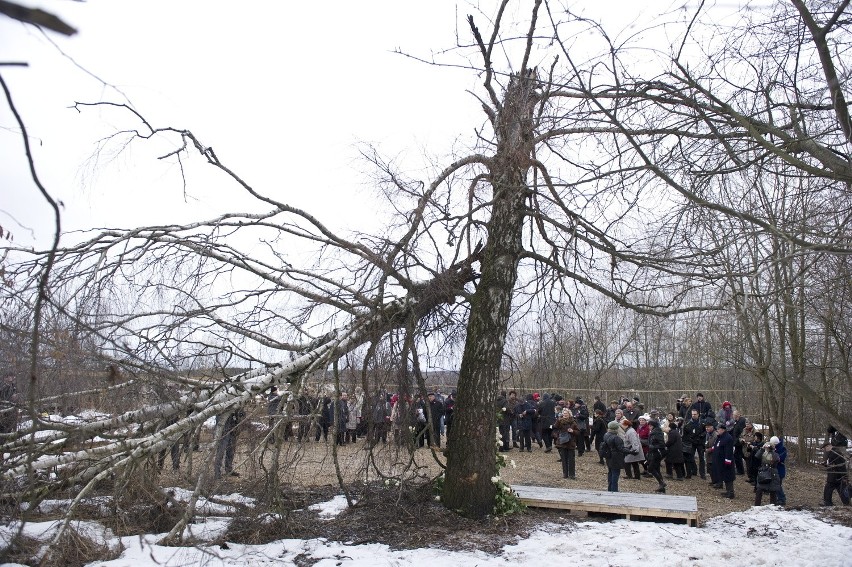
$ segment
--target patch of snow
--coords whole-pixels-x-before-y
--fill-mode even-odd
[[[345,495],[336,495],[335,497],[328,501],[309,506],[310,511],[311,510],[317,511],[321,518],[328,519],[335,517],[348,507],[347,501]]]

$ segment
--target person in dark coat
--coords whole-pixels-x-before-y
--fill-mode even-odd
[[[778,491],[781,485],[780,477],[777,470],[780,459],[771,443],[766,443],[754,453],[760,464],[758,471],[757,481],[755,485],[755,506],[760,506],[762,501],[763,493],[766,492],[770,494],[770,504],[776,504]]]
[[[600,455],[600,446],[607,431],[607,423],[604,419],[604,411],[600,410],[596,410],[591,429],[591,432],[594,445],[595,451],[599,456],[599,464],[606,465],[605,460]]]
[[[682,439],[685,447],[690,446],[692,450],[685,462],[687,478],[700,475],[701,479],[706,479],[705,444],[705,430],[697,411],[692,411],[689,418],[684,424],[682,430]]]
[[[712,406],[709,402],[705,401],[703,393],[698,392],[696,395],[695,400],[691,405],[690,410],[698,410],[699,418],[702,420],[715,417],[713,413]]]
[[[272,387],[267,394],[267,411],[269,428],[272,433],[269,436],[268,443],[273,444],[275,441],[275,437],[274,428],[276,420],[276,416],[280,414],[280,404],[282,397],[277,387]],[[287,437],[285,432],[284,439],[286,440]]]
[[[594,402],[592,408],[592,413],[593,413],[599,410],[603,413],[602,414],[606,412],[606,406],[601,399],[600,396],[594,396]]]
[[[606,446],[609,451],[609,455],[606,459],[608,471],[608,485],[607,490],[610,492],[618,492],[618,482],[621,471],[624,467],[624,457],[628,454],[638,454],[638,451],[634,451],[625,446],[624,442],[619,434],[619,424],[615,421],[610,421],[607,427],[607,432],[604,437],[602,444]]]
[[[823,466],[826,467],[827,475],[821,506],[834,506],[832,497],[835,490],[837,491],[844,505],[850,505],[850,499],[844,496],[843,490],[844,483],[848,483],[846,460],[841,452],[846,448],[834,447],[830,441],[823,444],[824,457]]]
[[[715,427],[715,421],[711,419],[707,419],[704,423],[705,427],[705,439],[704,444],[707,463],[707,467],[710,478],[710,485],[717,489],[722,487],[719,475],[718,463],[713,457],[718,433]]]
[[[764,437],[763,433],[759,431],[755,431],[752,436],[752,440],[749,444],[747,468],[748,474],[748,483],[754,485],[756,482],[757,474],[760,467],[760,460],[757,454],[764,444]]]
[[[837,430],[833,425],[829,425],[827,429],[827,433],[828,437],[827,441],[833,446],[842,448],[843,451],[847,450],[848,444],[848,440],[846,436],[842,433]]]
[[[588,408],[581,398],[577,398],[572,407],[572,413],[575,419],[579,431],[580,439],[578,439],[578,456],[582,456],[587,449],[588,445],[587,442],[589,426],[589,417]]]
[[[526,449],[527,452],[531,452],[532,435],[537,408],[532,394],[528,394],[523,404],[519,404],[515,409],[520,433],[520,451],[522,452]]]
[[[616,418],[616,412],[619,408],[619,404],[616,400],[612,400],[609,407],[604,414],[604,418],[605,424],[607,424],[612,421],[621,421]]]
[[[506,452],[511,450],[510,439],[511,431],[511,426],[513,415],[508,406],[508,399],[505,391],[502,391],[496,401],[496,406],[499,413],[498,424],[498,428],[501,438],[501,446],[498,451]]]
[[[6,372],[0,385],[0,433],[5,434],[13,433],[17,430],[18,420],[18,412],[17,405],[20,400],[20,396],[17,389],[15,375],[10,372]],[[2,453],[0,453],[0,459],[2,459]]]
[[[315,437],[315,441],[319,441],[322,434],[323,440],[327,442],[329,429],[334,422],[334,405],[330,397],[326,395],[319,400],[318,405],[318,413]]]
[[[727,424],[720,423],[717,430],[718,432],[713,450],[713,460],[718,476],[719,483],[724,483],[726,492],[722,494],[722,497],[733,499],[735,497],[734,490],[735,469],[733,461],[734,443],[732,435],[727,432]]]
[[[553,427],[556,421],[556,403],[547,392],[542,397],[541,401],[538,403],[537,410],[539,414],[539,422],[542,437],[545,447],[545,452],[548,453],[552,451],[553,436],[552,438]]]
[[[660,425],[659,421],[653,419],[649,421],[650,431],[647,457],[649,474],[658,481],[658,487],[655,492],[665,493],[666,488],[666,484],[663,480],[661,472],[661,463],[665,455],[667,449],[664,435]]]
[[[520,432],[517,416],[517,409],[524,403],[518,399],[517,394],[514,390],[509,392],[506,404],[507,412],[511,414],[511,431],[512,443],[514,448],[519,448]]]
[[[346,441],[346,425],[349,419],[348,393],[342,392],[334,405],[333,423],[336,433],[336,441],[337,445],[345,445]]]
[[[743,454],[742,450],[741,437],[746,428],[747,422],[746,418],[741,415],[739,411],[734,410],[733,415],[733,427],[731,433],[734,439],[735,444],[734,455],[734,461],[737,475],[745,475]]]
[[[370,416],[370,426],[372,430],[369,437],[371,446],[376,445],[380,440],[383,444],[387,443],[388,430],[390,425],[391,407],[386,391],[380,389],[376,391],[371,401]],[[301,411],[301,402],[300,404],[300,413]]]
[[[448,436],[449,435],[449,431],[452,427],[454,418],[457,392],[454,390],[444,399],[444,426]]]
[[[782,506],[786,505],[786,497],[783,486],[783,483],[786,476],[786,467],[787,449],[783,442],[783,439],[777,436],[772,436],[769,441],[778,455],[779,461],[777,468],[781,484],[778,490],[777,499],[778,505]]]
[[[666,464],[667,478],[673,478],[672,473],[674,470],[675,475],[674,479],[680,481],[684,480],[685,472],[685,465],[684,467],[685,457],[681,435],[677,422],[671,424],[667,433],[666,446],[668,453],[665,460]]]
[[[439,400],[434,392],[427,393],[427,395],[432,428],[426,431],[427,440],[429,444],[437,447],[441,447],[441,421],[445,414],[445,406],[443,401]]]
[[[214,462],[214,477],[219,480],[222,475],[222,467],[224,459],[224,473],[231,476],[240,476],[237,472],[233,471],[233,465],[236,449],[237,439],[241,425],[246,416],[245,411],[241,408],[237,408],[235,411],[217,415],[216,420],[216,426],[221,429],[217,434],[219,435]]]
[[[570,479],[575,479],[575,452],[578,445],[582,440],[579,436],[579,431],[575,420],[570,410],[566,408],[562,410],[562,414],[555,422],[552,428],[552,435],[554,443],[559,453],[562,466],[563,478]]]
[[[540,448],[543,447],[543,442],[541,430],[541,425],[540,414],[538,411],[538,405],[541,400],[541,396],[538,392],[534,392],[532,404],[535,409],[532,419],[532,425],[531,432],[532,440],[538,444]]]

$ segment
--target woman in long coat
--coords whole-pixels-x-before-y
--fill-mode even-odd
[[[628,419],[624,418],[621,423],[621,427],[624,433],[624,443],[631,451],[635,451],[637,454],[629,454],[625,456],[625,478],[641,480],[639,463],[645,462],[645,458],[640,439],[635,429],[632,428],[633,423]]]
[[[561,415],[553,426],[553,436],[554,444],[559,452],[562,465],[563,478],[575,479],[575,460],[578,438],[581,434],[570,409],[564,408]],[[578,441],[582,442],[581,437]]]
[[[672,470],[676,475],[676,480],[683,480],[685,475],[685,457],[682,439],[677,421],[671,423],[667,431],[664,430],[666,434],[666,445],[668,452],[666,459],[666,476],[672,479]]]

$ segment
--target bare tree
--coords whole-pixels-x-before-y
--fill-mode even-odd
[[[753,207],[748,192],[765,181],[782,190],[803,181],[808,202],[848,204],[850,141],[843,80],[833,56],[849,46],[845,1],[810,12],[800,1],[771,13],[752,13],[719,44],[703,49],[707,35],[721,31],[702,6],[685,18],[672,16],[680,35],[676,43],[656,53],[662,66],[644,75],[630,43],[617,44],[596,24],[543,0],[513,12],[513,2],[500,2],[484,34],[473,15],[466,22],[472,41],[449,52],[482,78],[480,97],[485,118],[472,151],[437,171],[428,182],[410,179],[374,152],[365,152],[395,212],[381,232],[348,236],[330,230],[315,216],[270,196],[271,191],[251,186],[188,129],[154,126],[130,106],[98,102],[101,112],[115,110],[136,124],[108,140],[120,146],[168,137],[177,148],[162,160],[203,159],[254,201],[248,210],[188,224],[93,231],[49,252],[10,248],[7,276],[16,284],[2,291],[9,311],[43,307],[57,320],[64,318],[107,358],[142,374],[166,376],[186,390],[173,401],[148,406],[74,429],[77,439],[176,417],[174,424],[92,449],[57,455],[56,444],[71,446],[71,434],[41,422],[31,406],[32,428],[5,440],[5,479],[73,461],[85,463],[63,482],[92,482],[158,451],[211,416],[227,411],[276,383],[297,384],[309,372],[324,371],[352,350],[367,344],[366,366],[384,334],[400,332],[400,370],[407,388],[420,371],[421,354],[439,348],[425,337],[438,332],[457,345],[464,334],[455,423],[449,441],[444,501],[448,507],[479,518],[494,509],[495,402],[505,364],[504,349],[510,323],[523,320],[537,298],[566,303],[581,293],[596,293],[639,314],[654,316],[722,309],[758,275],[770,274],[779,294],[773,319],[759,319],[766,340],[794,347],[782,360],[796,360],[788,384],[823,414],[841,418],[804,381],[803,278],[815,254],[848,255],[847,216],[773,215],[771,207]],[[200,383],[180,375],[192,358],[217,353],[256,369],[224,382]],[[643,366],[672,365],[675,329],[649,319],[631,329],[649,331],[640,343]],[[777,249],[747,266],[731,263],[739,233],[755,234],[753,245],[777,244]],[[587,31],[600,41],[600,52],[580,58],[570,38]],[[287,250],[311,251],[314,263],[296,263]],[[722,243],[710,232],[720,225],[728,230]],[[52,429],[35,443],[32,432]],[[42,339],[35,332],[32,360]]]

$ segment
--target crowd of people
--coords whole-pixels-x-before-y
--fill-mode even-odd
[[[532,452],[534,444],[548,454],[556,447],[564,479],[576,479],[576,459],[591,451],[607,469],[607,490],[617,492],[622,473],[628,480],[654,479],[659,493],[666,493],[667,481],[705,480],[725,498],[735,498],[735,480],[740,475],[753,488],[755,505],[761,505],[765,493],[772,504],[786,505],[785,485],[787,449],[781,436],[767,436],[726,400],[716,412],[701,392],[676,399],[673,411],[650,409],[647,413],[639,398],[621,397],[606,404],[596,395],[590,410],[583,398],[564,398],[558,394],[529,393],[520,398],[515,391],[501,392],[497,400],[500,452],[515,450]],[[452,426],[456,391],[444,396],[438,386],[425,395],[393,394],[381,389],[367,397],[359,389],[352,395],[342,391],[335,400],[329,395],[315,396],[305,389],[296,399],[285,399],[275,387],[266,396],[270,432],[267,439],[273,444],[279,436],[284,440],[327,442],[332,431],[335,444],[344,445],[363,437],[371,444],[394,442],[397,446],[441,447],[443,438]],[[821,447],[827,476],[821,505],[832,506],[835,492],[845,506],[850,504],[847,438],[831,426]],[[232,469],[240,425],[247,415],[241,407],[218,416],[214,476],[239,475]],[[0,435],[16,430],[18,396],[14,375],[7,373],[0,382]],[[173,469],[179,470],[179,443],[170,447]],[[183,442],[186,452],[198,446],[198,432]],[[168,450],[159,453],[158,464],[162,468]]]
[[[617,493],[620,479],[641,480],[644,476],[657,482],[656,492],[665,493],[668,481],[705,480],[725,498],[736,498],[735,481],[741,476],[754,493],[754,505],[761,505],[765,493],[772,504],[785,505],[784,479],[786,474],[787,449],[781,436],[767,436],[726,400],[716,412],[700,391],[692,398],[685,395],[676,400],[673,411],[651,409],[647,412],[638,398],[623,397],[606,404],[596,395],[590,412],[582,398],[566,399],[558,395],[532,393],[520,398],[515,391],[501,393],[499,399],[501,451],[517,450],[531,452],[535,443],[546,452],[558,449],[564,479],[576,479],[576,459],[593,448],[600,464],[607,467],[607,490]],[[827,476],[822,505],[833,506],[832,493],[837,492],[843,504],[849,505],[847,462],[847,439],[833,428],[829,428],[826,443],[822,446]]]
[[[267,411],[272,432],[268,439],[272,444],[278,434],[286,441],[294,437],[297,442],[309,441],[312,437],[315,442],[322,440],[328,442],[330,432],[335,443],[342,445],[356,443],[359,438],[364,438],[371,444],[394,442],[399,445],[411,442],[420,447],[430,446],[441,447],[441,440],[451,426],[455,402],[455,390],[445,396],[437,386],[425,396],[419,395],[391,394],[384,390],[378,390],[371,396],[365,396],[360,389],[353,393],[343,392],[334,400],[330,395],[316,396],[306,389],[295,399],[282,406],[282,397],[277,389],[271,389],[267,396]]]

